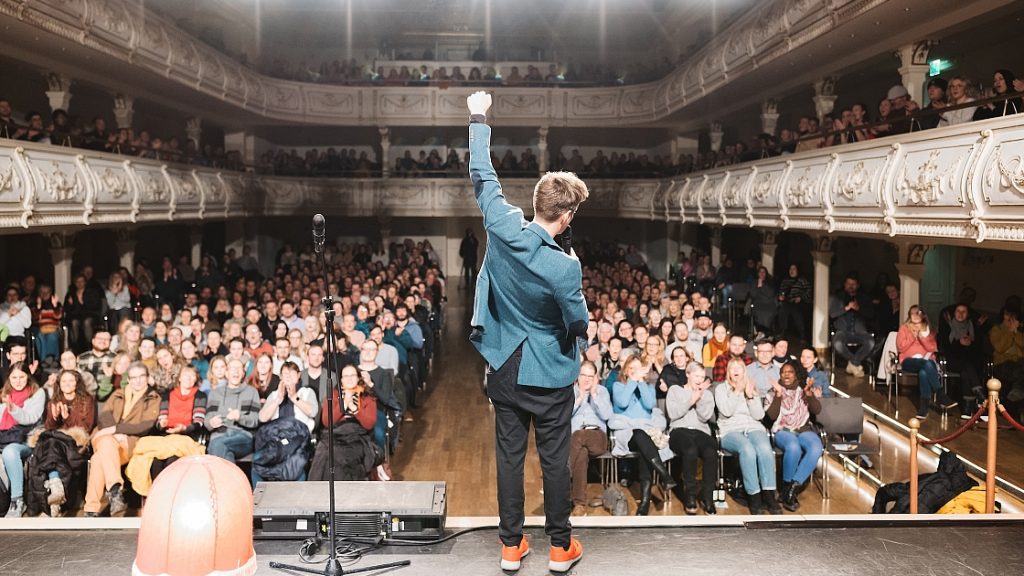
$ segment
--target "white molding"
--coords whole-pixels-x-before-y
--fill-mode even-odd
[[[662,180],[588,180],[591,196],[580,215],[805,231],[819,233],[921,238],[1024,246],[1024,127],[1015,116],[765,159]],[[289,215],[315,211],[350,216],[471,217],[478,215],[469,178],[393,178],[327,179],[271,176],[173,164],[57,146],[0,140],[0,225],[7,234],[39,227],[81,228],[87,226]],[[506,197],[529,212],[535,178],[502,179]]]
[[[277,121],[339,125],[457,125],[467,121],[462,99],[478,87],[353,87],[295,82],[267,77],[214,50],[141,4],[124,0],[38,0],[19,2],[0,1],[0,12],[18,21],[161,76],[238,108]],[[705,47],[662,79],[639,85],[586,88],[539,87],[535,88],[503,86],[495,90],[492,116],[497,123],[507,125],[606,127],[650,124],[664,119],[756,69],[790,56],[792,52],[877,8],[897,4],[896,0],[772,0],[757,3],[750,11],[713,38]],[[967,2],[978,10],[986,9],[983,1]]]

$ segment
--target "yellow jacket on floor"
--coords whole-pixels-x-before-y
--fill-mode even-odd
[[[985,513],[986,495],[985,486],[976,486],[963,492],[940,508],[936,513],[943,514],[980,514]]]
[[[166,436],[146,436],[139,439],[134,449],[132,457],[127,466],[125,473],[132,484],[133,490],[142,496],[147,496],[152,483],[150,470],[153,460],[169,458],[173,456],[184,457],[205,454],[205,448],[187,436],[175,434]]]

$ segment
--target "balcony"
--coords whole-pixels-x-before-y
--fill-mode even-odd
[[[1024,127],[1017,116],[1003,118],[771,158],[662,180],[643,179],[587,180],[592,192],[583,215],[804,231],[829,234],[907,237],[976,243],[1021,245],[1024,241]],[[68,227],[285,215],[313,211],[349,216],[453,217],[478,215],[469,178],[313,178],[269,176],[179,165],[60,147],[0,140],[0,224],[6,229]],[[503,178],[504,190],[510,201],[529,210],[535,178]]]

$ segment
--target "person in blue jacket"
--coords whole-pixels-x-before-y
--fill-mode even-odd
[[[582,556],[582,545],[571,534],[570,516],[571,508],[569,461],[572,410],[574,401],[573,383],[580,372],[580,355],[576,338],[586,335],[588,312],[582,292],[581,264],[572,249],[570,223],[589,194],[585,183],[573,174],[564,172],[547,173],[537,182],[533,197],[534,219],[527,222],[521,209],[507,203],[490,158],[491,128],[485,123],[492,96],[478,91],[466,99],[470,113],[470,175],[486,233],[486,253],[477,279],[470,340],[487,362],[487,391],[495,410],[499,523],[499,537],[503,545],[501,568],[516,571],[530,548],[522,528],[525,520],[523,474],[530,424],[534,426],[543,475],[546,523],[545,530],[550,540],[549,570],[567,572]]]

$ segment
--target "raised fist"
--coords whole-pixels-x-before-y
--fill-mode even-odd
[[[491,95],[484,91],[478,91],[470,95],[467,99],[467,105],[471,115],[486,115],[487,112],[491,105],[492,101]]]

